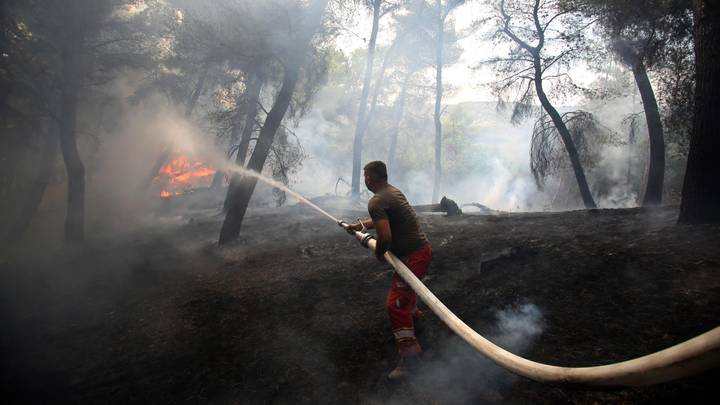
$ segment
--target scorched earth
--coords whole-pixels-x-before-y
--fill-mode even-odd
[[[392,272],[332,222],[301,206],[273,209],[250,209],[238,244],[225,249],[215,246],[221,218],[215,211],[195,210],[158,218],[143,229],[98,237],[81,250],[18,248],[0,258],[0,304],[3,401],[23,403],[307,403],[414,404],[495,403],[692,403],[719,396],[717,368],[692,378],[651,387],[603,390],[546,386],[518,377],[492,364],[456,337],[431,313],[419,320],[418,336],[425,349],[423,367],[413,380],[394,384],[384,378],[395,363],[394,345],[383,305]],[[599,365],[629,359],[668,347],[718,326],[720,308],[720,226],[676,226],[677,207],[488,215],[468,214],[456,218],[424,214],[420,220],[434,247],[434,259],[426,285],[451,309],[483,335],[511,351],[536,361],[563,366]],[[352,220],[363,213],[359,208],[335,213]]]

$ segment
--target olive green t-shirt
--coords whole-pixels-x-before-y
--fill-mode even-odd
[[[389,184],[376,192],[374,196],[368,201],[368,211],[372,220],[375,221],[382,219],[387,219],[391,228],[392,240],[391,250],[397,257],[403,257],[419,249],[429,241],[426,236],[421,230],[415,212],[401,191]]]

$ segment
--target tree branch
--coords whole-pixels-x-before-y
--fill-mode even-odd
[[[562,16],[570,13],[570,10],[566,10],[568,11],[563,11],[556,14],[549,19],[546,23],[543,28],[543,32],[545,32],[554,20]]]
[[[505,6],[505,1],[501,0],[500,5],[500,10],[504,23],[503,28],[503,32],[507,35],[521,47],[533,55],[537,54],[537,49],[521,39],[510,29],[510,25],[511,16],[506,13]],[[536,0],[536,2],[540,0]]]
[[[532,14],[534,23],[537,31],[538,39],[538,45],[534,48],[539,55],[540,50],[543,48],[545,40],[545,33],[541,25],[539,18],[539,14],[540,0],[535,0],[533,8],[533,12]]]

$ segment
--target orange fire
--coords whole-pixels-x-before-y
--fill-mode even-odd
[[[175,154],[174,158],[169,162],[162,166],[154,181],[161,188],[160,197],[167,198],[188,192],[198,188],[206,188],[210,186],[216,170],[208,165],[204,160],[191,160],[187,156],[180,154]]]

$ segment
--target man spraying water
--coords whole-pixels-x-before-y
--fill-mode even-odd
[[[341,224],[351,234],[364,228],[375,229],[377,233],[376,256],[379,261],[385,262],[384,255],[387,251],[394,253],[421,280],[427,272],[431,261],[432,251],[431,246],[425,234],[421,230],[415,212],[401,191],[388,183],[386,164],[380,161],[373,161],[364,166],[364,180],[367,187],[374,195],[368,202],[369,218],[353,225]],[[416,294],[395,272],[386,300],[385,307],[388,312],[400,359],[396,368],[387,377],[391,379],[405,378],[417,368],[421,348],[415,336],[413,315],[415,311]]]

